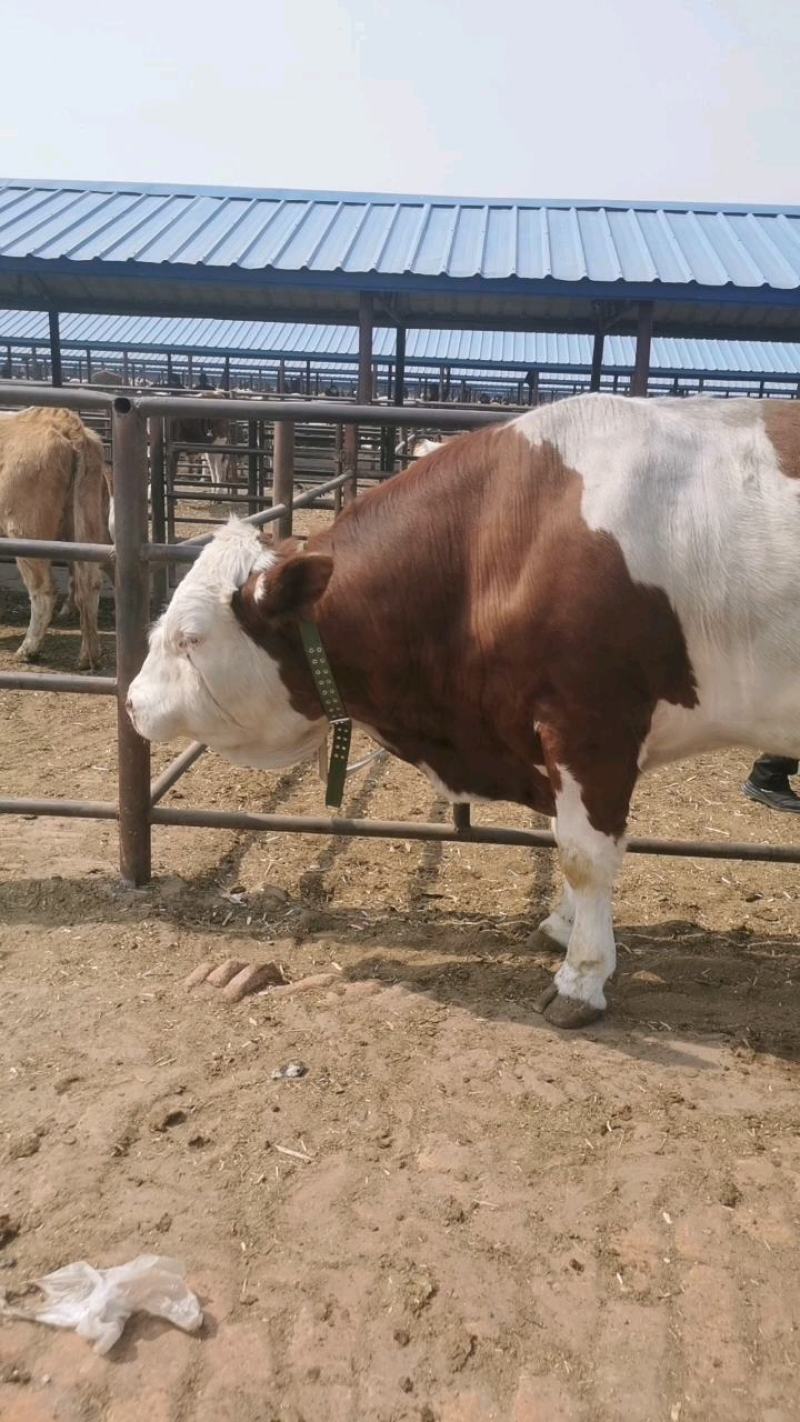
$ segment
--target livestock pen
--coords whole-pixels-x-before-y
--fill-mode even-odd
[[[453,825],[350,819],[341,816],[301,817],[165,807],[159,801],[205,750],[199,744],[181,753],[155,782],[150,781],[150,748],[134,730],[124,709],[128,690],[145,657],[151,612],[150,569],[191,563],[209,536],[173,543],[150,541],[147,494],[149,476],[146,422],[196,413],[198,403],[190,397],[143,395],[134,397],[0,385],[0,403],[105,410],[111,413],[116,537],[114,546],[63,542],[35,543],[28,540],[0,539],[0,553],[16,556],[42,556],[115,563],[117,677],[90,677],[0,672],[0,689],[55,691],[116,696],[118,711],[118,801],[93,802],[65,799],[0,798],[0,813],[117,820],[119,824],[120,868],[123,879],[136,886],[148,882],[151,871],[151,827],[156,824],[349,836],[553,847],[554,837],[547,831],[473,825],[468,804],[454,806]],[[362,422],[446,430],[476,428],[497,422],[497,413],[349,405],[309,402],[210,399],[202,403],[207,417],[272,421],[277,431],[273,507],[249,516],[248,522],[261,527],[275,522],[282,537],[291,535],[294,511],[315,503],[324,494],[341,491],[346,498],[356,496],[357,470],[354,466],[297,496],[293,494],[292,440],[295,422],[312,420],[353,427]],[[632,838],[628,846],[631,853],[800,863],[800,845],[778,846]],[[163,507],[163,460],[154,492],[154,508]]]
[[[50,693],[70,666],[68,632],[50,639],[47,672],[16,670],[13,608],[0,636],[3,683],[41,688],[1,697],[4,795],[83,795],[109,819],[30,817],[46,800],[5,823],[0,928],[3,1189],[5,1289],[78,1257],[104,1266],[144,1251],[181,1256],[210,1321],[199,1339],[132,1320],[115,1364],[92,1356],[83,1340],[10,1321],[0,1328],[0,1411],[127,1422],[145,1409],[156,1418],[252,1422],[265,1416],[453,1422],[562,1417],[647,1422],[658,1416],[748,1422],[755,1412],[791,1417],[796,1391],[798,1108],[796,889],[791,817],[771,817],[738,794],[744,764],[735,752],[645,776],[634,815],[641,834],[713,842],[717,863],[639,855],[623,872],[618,894],[619,967],[608,1021],[577,1039],[547,1028],[530,1007],[555,962],[529,932],[554,892],[545,826],[506,806],[482,807],[467,831],[416,772],[391,759],[348,784],[347,819],[320,818],[314,765],[272,775],[243,772],[193,746],[170,762],[134,742],[128,781],[138,765],[145,794],[129,800],[126,820],[113,793],[115,678],[66,677],[89,692],[80,703]],[[94,418],[112,421],[117,480],[138,524],[119,548],[118,580],[139,604],[119,625],[131,667],[150,612],[146,585],[172,556],[145,523],[146,422],[182,418],[188,399],[145,410],[110,397]],[[183,988],[200,961],[262,957],[282,965],[289,984],[233,1005],[211,988]],[[137,890],[119,884],[115,861],[121,832],[129,880],[152,835],[153,878]],[[329,519],[309,502],[292,510],[264,477],[271,521]],[[789,863],[725,862],[747,835],[749,853],[769,838]],[[306,411],[270,405],[254,418],[298,429]],[[48,403],[86,402],[86,392],[54,390]],[[307,1068],[298,1080],[272,1080],[288,1062]],[[177,544],[183,570],[202,544]],[[334,406],[324,416],[358,418],[360,410]],[[184,810],[195,783],[203,810]]]

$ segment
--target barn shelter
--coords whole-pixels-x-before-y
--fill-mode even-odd
[[[402,396],[407,328],[591,334],[593,341],[590,385],[599,388],[607,335],[635,335],[636,345],[631,386],[634,393],[646,392],[653,336],[793,342],[800,339],[800,208],[492,199],[11,179],[0,182],[0,306],[48,312],[53,381],[61,381],[59,313],[117,313],[359,325],[359,399],[370,399],[374,330],[385,326],[395,331],[395,381]]]
[[[309,395],[354,393],[358,374],[358,331],[353,326],[294,322],[237,321],[218,318],[129,316],[88,313],[60,313],[63,378],[103,384],[103,374],[111,372],[125,384],[149,383],[174,388],[208,384],[226,388],[286,391]],[[534,380],[542,397],[586,390],[592,371],[593,340],[590,335],[546,332],[408,329],[406,343],[406,391],[426,399],[464,399],[501,395],[523,401],[534,396]],[[648,393],[692,393],[699,390],[736,394],[796,396],[800,382],[800,344],[786,342],[695,339],[668,336],[653,338]],[[51,379],[52,373],[47,312],[0,310],[0,369],[4,378]],[[611,334],[605,341],[601,388],[624,392],[629,386],[635,363],[635,337]],[[373,390],[382,396],[393,394],[397,339],[393,328],[375,328],[372,355]]]

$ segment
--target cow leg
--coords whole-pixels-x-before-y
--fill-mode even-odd
[[[56,620],[61,623],[67,622],[76,611],[74,574],[71,568],[68,575],[68,591],[57,614]]]
[[[636,773],[635,754],[602,762],[602,792],[588,777],[583,786],[563,763],[552,762],[549,768],[555,790],[557,844],[567,887],[565,897],[542,929],[562,943],[567,938],[565,959],[539,1004],[550,1022],[563,1027],[581,1027],[601,1016],[606,1006],[604,985],[615,969],[616,955],[612,917],[612,890],[625,850],[624,827]],[[598,822],[609,825],[608,831],[596,827]]]
[[[575,917],[575,901],[574,894],[569,882],[565,881],[559,902],[546,919],[539,925],[538,932],[558,945],[564,948],[568,947]]]
[[[15,654],[16,660],[27,661],[35,659],[51,622],[57,601],[57,593],[50,562],[42,559],[17,559],[17,565],[29,595],[31,611],[28,630],[22,643]]]
[[[78,662],[79,670],[91,669],[100,663],[101,657],[98,629],[98,616],[100,591],[102,580],[102,570],[97,564],[75,563],[74,570],[75,601],[79,612],[81,631],[81,643]]]

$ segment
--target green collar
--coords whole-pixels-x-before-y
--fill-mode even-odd
[[[341,806],[348,764],[352,730],[352,720],[347,714],[333,676],[317,625],[309,620],[300,620],[299,625],[301,639],[313,680],[324,712],[332,728],[332,742],[329,760],[326,790],[326,806],[337,809]]]

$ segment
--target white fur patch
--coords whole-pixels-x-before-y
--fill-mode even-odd
[[[590,824],[578,782],[566,767],[558,765],[561,787],[556,796],[556,834],[562,867],[572,894],[567,899],[567,914],[574,908],[566,959],[556,974],[555,981],[560,993],[599,1008],[605,1008],[604,983],[614,970],[616,960],[611,903],[613,883],[624,854],[624,844],[598,831]]]
[[[800,753],[800,599],[797,595],[797,551],[800,544],[800,497],[797,484],[782,473],[774,447],[765,430],[761,401],[684,398],[633,399],[593,394],[538,408],[512,423],[534,446],[547,440],[583,481],[581,513],[590,529],[608,532],[618,542],[633,580],[663,589],[680,620],[697,684],[699,704],[692,710],[665,703],[657,707],[641,763],[646,767],[736,743],[788,755]]]

